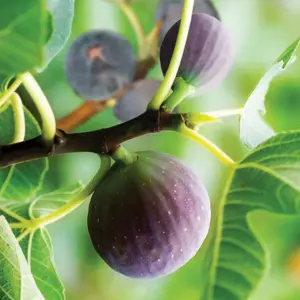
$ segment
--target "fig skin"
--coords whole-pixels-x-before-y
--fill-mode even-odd
[[[181,19],[182,12],[184,3],[184,0],[161,0],[158,4],[156,10],[155,18],[155,22],[158,22],[160,20],[164,20],[161,30],[160,35],[160,45],[168,31],[177,21]],[[196,13],[202,13],[207,14],[216,18],[220,20],[220,17],[213,3],[209,0],[195,0],[193,12]]]
[[[149,103],[157,91],[161,84],[161,81],[147,78],[146,79],[140,80],[134,83],[132,89],[127,93],[121,96],[114,108],[114,114],[120,121],[125,122],[130,120],[140,115],[145,112]]]
[[[210,203],[208,195],[204,186],[193,172],[177,159],[169,155],[156,152],[138,152],[138,158],[133,164],[126,166],[116,163],[111,169],[97,188],[90,202],[88,217],[88,230],[95,249],[104,261],[114,270],[126,276],[134,278],[155,278],[172,273],[189,261],[198,251],[207,235],[210,222]]]
[[[73,41],[67,53],[64,69],[67,81],[73,90],[81,97],[86,100],[101,101],[113,97],[119,92],[132,83],[136,70],[137,64],[137,60],[132,47],[126,39],[117,33],[109,30],[92,30],[81,35]]]
[[[198,93],[206,91],[216,87],[226,76],[230,70],[234,61],[235,53],[234,44],[230,33],[226,26],[217,19],[206,14],[193,14],[188,36],[180,66],[176,77],[182,77],[187,83],[196,87]],[[160,59],[162,72],[165,75],[168,69],[173,53],[178,35],[180,24],[178,20],[168,32],[165,37],[160,50]]]

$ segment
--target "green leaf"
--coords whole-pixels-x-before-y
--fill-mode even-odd
[[[251,211],[260,210],[282,214],[300,214],[300,208],[300,132],[278,134],[259,146],[242,161],[231,173],[226,184],[217,214],[216,226],[209,250],[212,255],[210,267],[209,285],[202,299],[211,300],[244,300],[248,298],[256,287],[266,270],[266,253],[262,244],[253,228],[251,220]]]
[[[52,59],[58,54],[65,44],[69,37],[71,30],[74,13],[74,0],[59,0],[61,1],[53,0],[46,0],[48,10],[52,13],[53,30],[52,35],[46,46],[46,61],[43,68],[45,68]]]
[[[65,293],[64,288],[54,267],[53,252],[51,241],[47,231],[44,228],[36,231],[32,232],[21,241],[21,247],[26,258],[31,268],[31,270],[38,287],[45,298],[50,300],[54,299],[63,300],[65,299]],[[18,218],[22,217],[28,220],[37,217],[47,215],[70,200],[75,195],[82,190],[83,186],[79,183],[68,187],[45,194],[40,193],[40,195],[20,201],[7,201],[7,199],[0,199],[0,212],[12,223],[18,222]],[[21,230],[14,230],[16,236],[20,236],[23,231]]]
[[[53,17],[51,13],[49,11],[47,14],[47,23],[48,28],[47,35],[45,37],[45,43],[47,44],[49,42],[53,35],[54,27]]]
[[[21,241],[21,247],[24,253],[29,264],[36,283],[41,292],[46,300],[50,299],[65,300],[65,291],[62,283],[55,269],[54,265],[53,256],[53,252],[51,240],[48,233],[46,229],[41,229],[34,232],[30,233],[31,234]]]
[[[0,299],[5,300],[40,300],[44,299],[37,286],[33,278],[26,260],[18,243],[6,220],[3,216],[0,216]]]
[[[55,269],[53,259],[53,251],[51,241],[47,231],[44,228],[36,231],[32,232],[21,241],[21,247],[30,267],[37,285],[45,298],[50,300],[54,299],[61,300],[65,300],[65,293],[64,288]],[[68,202],[71,198],[83,189],[83,185],[79,183],[45,194],[41,193],[36,197],[27,199],[23,199],[23,202],[17,201],[8,201],[5,199],[0,200],[0,212],[2,207],[3,213],[10,222],[17,222],[16,217],[20,217],[27,219],[31,219],[49,214]],[[20,230],[15,230],[16,236],[20,236],[23,232]],[[6,214],[6,212],[14,212],[11,214]],[[15,218],[13,214],[17,215]]]
[[[39,195],[32,203],[30,208],[32,216],[36,217],[40,217],[48,215],[62,206],[68,202],[83,189],[84,186],[79,182],[77,183],[60,189],[49,193]]]
[[[46,8],[46,4],[44,0],[14,0],[13,3],[9,0],[1,0],[1,6],[3,8],[0,13],[0,73],[7,75],[11,75],[31,70],[42,65],[44,61],[44,50],[45,37],[48,35],[49,25],[48,13]]]
[[[281,132],[295,130],[300,130],[300,120],[299,116],[300,108],[300,97],[299,78],[295,77],[288,76],[284,76],[275,81],[269,90],[267,98],[265,103],[266,107],[266,114],[265,118],[272,127],[276,132]]]
[[[0,170],[0,214],[4,215],[9,222],[19,222],[20,218],[31,219],[34,215],[32,209],[36,206],[35,211],[38,212],[42,209],[41,201],[45,201],[45,208],[49,203],[49,199],[40,193],[44,183],[44,179],[48,169],[48,159],[40,159],[6,168]],[[64,288],[55,270],[53,260],[53,253],[50,239],[46,230],[42,229],[34,232],[22,239],[21,243],[21,247],[26,258],[29,264],[36,283],[45,299],[65,299]],[[10,142],[14,134],[13,119],[13,115],[10,105],[0,115],[0,144],[5,144]],[[25,108],[26,116],[26,130],[27,138],[35,136],[40,132],[38,125],[36,121],[29,112]],[[21,230],[14,230],[15,235],[19,237],[24,232]],[[57,201],[60,196],[59,191],[56,191]],[[62,194],[67,198],[65,190]],[[72,194],[70,188],[68,193]]]
[[[262,78],[246,102],[240,121],[240,136],[244,144],[250,148],[253,148],[270,137],[275,135],[273,128],[265,121],[266,110],[265,103],[268,90],[273,79],[281,73],[286,70],[287,67],[293,63],[296,59],[295,53],[300,43],[300,38],[298,38],[292,45],[288,47],[282,55],[275,62]]]
[[[5,91],[6,91],[9,83],[12,77],[10,76],[6,76],[8,75],[2,74],[0,71],[0,96],[1,98],[1,94]]]
[[[47,231],[44,229],[39,229],[39,230],[32,232],[21,241],[21,247],[26,258],[30,266],[33,275],[38,287],[42,293],[46,300],[51,299],[65,300],[65,293],[64,288],[54,267],[53,252],[51,241]],[[50,193],[44,194],[40,191],[39,194],[34,197],[25,199],[24,197],[23,202],[4,199],[0,199],[0,213],[2,207],[2,214],[12,223],[18,222],[18,218],[23,218],[27,220],[41,216],[47,215],[66,203],[75,195],[81,191],[84,187],[79,183],[78,183],[71,186],[56,190]],[[14,230],[16,236],[20,236],[23,231],[21,230]]]
[[[36,193],[41,187],[45,175],[48,169],[48,159],[40,159],[34,161],[23,163],[0,170],[0,197],[8,200],[21,201],[30,197],[34,197]],[[0,144],[9,144],[13,138],[14,132],[14,126],[13,112],[10,106],[0,114]],[[37,135],[40,131],[37,123],[29,111],[25,109],[26,119],[26,139]]]

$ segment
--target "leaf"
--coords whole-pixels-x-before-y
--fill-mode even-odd
[[[53,300],[51,299],[64,300],[65,298],[65,291],[62,283],[56,271],[54,266],[53,255],[52,243],[47,230],[41,229],[32,233],[24,239],[21,243],[21,247],[24,253],[29,264],[36,283],[43,295],[46,300]]]
[[[47,44],[50,40],[52,38],[54,29],[53,18],[52,14],[48,11],[47,16],[47,22],[48,26],[47,35],[45,37],[45,44]]]
[[[48,35],[49,25],[48,20],[49,22],[48,14],[44,0],[14,0],[13,5],[11,0],[1,0],[1,6],[3,8],[0,13],[0,72],[6,76],[32,70],[36,67],[41,66],[44,60],[44,47],[46,36]]]
[[[32,273],[40,290],[45,298],[50,300],[55,299],[65,299],[64,288],[55,269],[53,259],[53,251],[51,241],[47,231],[43,228],[32,233],[21,241],[21,247],[31,268]],[[66,203],[75,195],[83,189],[83,184],[78,183],[71,186],[45,194],[41,194],[32,199],[25,200],[21,203],[18,201],[10,201],[4,200],[0,201],[0,212],[2,206],[3,213],[10,222],[15,222],[18,220],[11,215],[7,215],[4,213],[8,210],[20,217],[27,219],[47,215]],[[19,236],[22,232],[19,230],[15,230],[16,235]]]
[[[48,215],[59,208],[65,204],[82,190],[84,186],[79,182],[77,183],[46,194],[42,194],[35,199],[31,204],[30,208],[32,216],[37,217]]]
[[[0,216],[0,300],[42,300],[44,298],[38,289],[30,271],[30,269],[19,245],[7,222],[3,216]]]
[[[0,71],[0,96],[1,98],[1,94],[5,91],[6,91],[8,84],[11,79],[11,76],[6,76],[8,75],[2,74]]]
[[[211,300],[247,300],[256,287],[266,270],[266,255],[263,245],[254,232],[250,213],[256,210],[262,210],[274,213],[285,214],[300,214],[300,178],[299,174],[300,168],[300,131],[295,132],[278,134],[259,146],[242,161],[231,173],[227,181],[220,203],[217,223],[209,251],[212,255],[212,260],[210,264],[210,271],[209,284],[202,299]]]
[[[240,136],[244,144],[250,148],[253,148],[270,137],[275,135],[274,131],[264,118],[266,113],[265,102],[267,93],[272,80],[281,73],[286,70],[287,67],[293,63],[296,59],[295,53],[300,43],[300,37],[293,44],[289,46],[266,73],[262,78],[246,102],[243,112],[241,115],[240,126]]]
[[[48,159],[40,159],[34,161],[23,163],[0,170],[0,197],[8,200],[21,201],[30,197],[34,197],[36,193],[41,187],[45,175],[48,169]],[[14,124],[13,113],[10,105],[5,111],[0,114],[0,144],[9,144],[13,138],[14,132],[14,127],[11,125]],[[36,121],[27,109],[25,109],[26,119],[26,139],[37,135],[40,131]]]
[[[71,30],[74,13],[74,0],[46,0],[48,10],[49,10],[52,15],[53,29],[52,35],[46,46],[46,60],[41,72],[49,63],[60,51],[68,40]]]
[[[21,218],[29,219],[33,217],[32,206],[33,202],[37,205],[36,212],[42,209],[40,202],[46,198],[40,193],[44,183],[44,179],[48,169],[48,159],[40,159],[0,170],[0,214],[4,215],[9,222],[19,222]],[[21,241],[21,247],[25,256],[27,259],[36,283],[45,299],[65,299],[64,288],[56,272],[53,261],[53,253],[50,239],[46,230],[42,229],[31,233]],[[10,142],[14,134],[12,109],[9,107],[0,114],[0,144],[5,144]],[[35,136],[40,132],[37,122],[25,108],[26,116],[26,130],[27,138]],[[15,236],[19,236],[24,232],[20,230],[14,230]],[[59,191],[56,191],[56,196],[60,197]],[[45,201],[45,208],[50,202]]]
[[[65,300],[65,293],[64,288],[54,267],[53,252],[51,241],[47,231],[44,229],[39,229],[28,236],[21,241],[21,247],[26,257],[37,285],[45,298],[50,300],[55,299],[60,300]],[[0,212],[5,215],[10,222],[17,222],[19,217],[27,219],[47,215],[66,203],[75,195],[81,191],[83,187],[80,183],[46,194],[41,194],[33,198],[23,199],[23,202],[15,201],[0,200]],[[20,230],[15,230],[16,236],[20,236],[23,232]],[[6,214],[7,210],[9,212],[13,212],[13,214]]]
[[[21,241],[21,247],[26,258],[29,264],[36,283],[46,300],[53,300],[51,299],[64,300],[65,298],[65,291],[62,283],[59,278],[54,266],[52,245],[48,233],[44,228],[31,233]],[[47,215],[66,203],[75,195],[81,191],[84,186],[78,183],[71,186],[56,190],[50,193],[44,194],[40,191],[38,195],[28,193],[27,194],[29,198],[18,201],[3,199],[0,198],[0,211],[9,221],[13,223],[17,222],[20,217],[28,220],[37,217]],[[20,230],[14,230],[16,236],[20,236],[23,232]],[[4,194],[10,196],[12,195],[5,191]]]
[[[65,300],[64,288],[55,269],[53,259],[53,251],[51,241],[47,231],[43,228],[32,233],[21,241],[21,247],[30,266],[33,275],[40,290],[45,298],[50,300],[54,299],[61,300]],[[83,185],[79,183],[45,194],[41,193],[33,198],[23,199],[23,202],[17,201],[8,201],[5,199],[0,199],[0,213],[2,207],[2,212],[9,221],[14,223],[21,217],[28,220],[37,217],[47,215],[66,203],[75,195],[83,189]],[[20,236],[23,232],[19,230],[15,230],[16,236]],[[7,211],[14,213],[12,214],[6,214]]]
[[[50,300],[54,299],[61,300],[65,300],[65,291],[62,283],[59,278],[54,266],[52,244],[48,232],[44,229],[39,229],[28,236],[21,241],[21,247],[26,257],[37,285],[42,293],[46,300]],[[47,215],[66,203],[75,195],[81,191],[84,186],[79,183],[45,194],[39,193],[41,194],[31,199],[23,199],[23,202],[15,201],[0,200],[0,213],[2,206],[3,213],[10,222],[15,222],[18,220],[12,215],[5,215],[6,211],[12,212],[18,216],[28,220],[32,218]],[[15,230],[15,233],[18,237],[23,232],[19,230]]]

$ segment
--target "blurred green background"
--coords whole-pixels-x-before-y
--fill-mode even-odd
[[[176,273],[158,280],[134,280],[126,278],[109,269],[96,254],[89,239],[86,226],[87,204],[50,228],[53,239],[56,265],[67,290],[67,299],[76,300],[198,300],[206,283],[208,271],[204,256],[207,245],[204,245],[194,259]],[[263,74],[283,51],[299,36],[300,22],[300,0],[215,0],[214,3],[219,12],[223,22],[230,28],[235,41],[237,51],[236,60],[232,71],[225,81],[217,89],[196,99],[187,101],[181,107],[181,111],[205,111],[241,107]],[[258,212],[255,215],[255,223],[269,252],[270,264],[269,270],[251,299],[256,300],[293,300],[300,299],[300,219],[279,216]],[[76,8],[72,34],[69,43],[61,53],[38,78],[58,118],[62,117],[80,105],[83,101],[75,95],[66,83],[63,71],[66,50],[72,40],[85,31],[103,28],[114,30],[127,37],[136,49],[135,36],[124,14],[112,4],[102,0],[75,0]],[[208,188],[213,208],[217,205],[226,175],[226,169],[204,149],[190,141],[173,133],[163,133],[144,137],[128,142],[127,146],[132,150],[156,150],[169,153],[180,158],[199,175]],[[300,62],[274,80],[267,95],[268,120],[278,130],[300,129]],[[51,159],[50,180],[58,187],[79,181],[87,182],[93,175],[99,166],[98,158],[90,154],[74,154]],[[238,117],[229,117],[224,122],[201,127],[201,132],[210,138],[236,160],[240,160],[247,151],[239,142]],[[139,0],[133,5],[147,33],[154,26],[154,13],[157,0]],[[75,131],[86,131],[110,126],[117,123],[110,108],[90,120]],[[159,65],[148,76],[155,78],[161,78]]]

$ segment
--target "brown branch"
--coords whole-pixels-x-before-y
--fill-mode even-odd
[[[145,59],[140,61],[138,65],[134,79],[134,83],[135,82],[142,79],[146,77],[149,71],[156,63],[156,59],[153,57],[149,57]]]
[[[176,130],[180,124],[182,124],[189,117],[185,114],[174,114],[163,111],[148,111],[138,117],[124,123],[108,128],[89,132],[68,134],[58,129],[51,148],[47,147],[42,141],[40,136],[20,143],[5,145],[0,147],[0,166],[1,168],[31,160],[45,157],[49,157],[65,153],[80,152],[91,152],[106,155],[112,154],[117,147],[123,142],[139,136],[164,130]]]
[[[84,123],[92,117],[98,113],[103,111],[109,107],[114,105],[116,101],[115,99],[110,99],[103,101],[99,102],[95,101],[86,101],[80,106],[66,116],[57,121],[57,128],[59,128],[67,132],[68,132],[74,129],[78,126]]]

